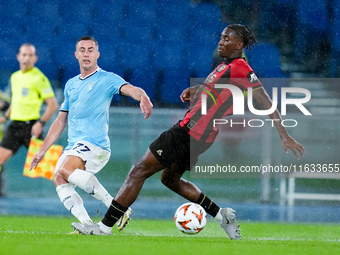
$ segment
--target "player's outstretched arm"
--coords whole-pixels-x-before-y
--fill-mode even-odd
[[[125,96],[129,96],[138,101],[140,101],[140,107],[143,114],[145,114],[144,118],[146,119],[151,115],[152,111],[153,105],[150,100],[148,96],[144,90],[138,87],[129,84],[122,86],[120,90],[120,93]]]
[[[287,154],[288,152],[289,154],[289,149],[294,153],[295,157],[299,160],[299,158],[298,151],[303,158],[306,152],[303,146],[292,138],[288,133],[286,129],[281,123],[282,123],[282,119],[280,113],[276,110],[271,114],[268,116],[273,120],[278,132],[281,139],[282,146]],[[272,101],[270,99],[268,95],[263,87],[260,87],[260,88],[253,90],[253,97],[261,106],[264,110],[270,109],[272,105]]]
[[[192,96],[194,96],[198,88],[198,86],[193,86],[195,87],[190,87],[186,89],[181,93],[180,98],[183,103],[186,101],[190,101]]]
[[[68,114],[67,112],[60,111],[56,119],[52,124],[44,141],[40,149],[34,156],[31,162],[30,169],[30,170],[37,167],[40,161],[44,158],[45,154],[50,147],[55,143],[60,136],[67,124]]]

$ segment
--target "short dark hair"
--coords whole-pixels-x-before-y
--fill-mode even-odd
[[[247,26],[239,24],[232,24],[226,27],[233,30],[234,30],[238,36],[239,36],[243,43],[245,48],[251,50],[251,47],[254,47],[254,44],[258,43],[257,42],[252,32]]]
[[[21,44],[19,48],[18,49],[17,53],[19,54],[20,53],[20,49],[23,47],[30,47],[30,46],[34,47],[35,51],[35,55],[39,55],[37,54],[37,50],[36,47],[31,43],[27,42],[22,44]]]
[[[82,36],[84,37],[80,37],[77,41],[76,44],[76,48],[78,44],[80,41],[86,41],[90,40],[94,42],[98,50],[99,48],[99,46],[97,41],[94,37],[90,36]]]

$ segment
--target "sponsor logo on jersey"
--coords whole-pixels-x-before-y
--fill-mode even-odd
[[[259,83],[259,80],[254,72],[249,72],[247,76],[248,80],[250,83],[255,84]]]
[[[224,64],[220,66],[217,70],[217,72],[220,72],[224,70],[224,69],[228,66]]]

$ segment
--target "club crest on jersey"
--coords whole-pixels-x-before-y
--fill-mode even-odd
[[[88,83],[89,87],[89,91],[91,91],[93,86],[96,82],[92,82],[94,83]]]
[[[247,76],[249,82],[253,84],[259,83],[259,79],[257,77],[254,72],[249,72]]]
[[[227,65],[226,64],[222,64],[218,67],[212,72],[210,74],[207,78],[206,81],[208,81],[208,83],[213,83],[215,78],[219,77],[218,76],[217,73],[219,73],[223,71],[227,68]]]

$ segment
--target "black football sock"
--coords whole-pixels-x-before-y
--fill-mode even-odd
[[[114,200],[112,200],[112,202],[107,212],[102,220],[102,223],[107,226],[110,227],[112,227],[124,214],[127,211],[128,207],[125,207],[121,205]]]
[[[202,193],[201,193],[199,198],[195,203],[199,204],[200,205],[204,208],[207,213],[214,217],[216,216],[220,209],[221,208],[217,205],[210,199],[205,195]]]

